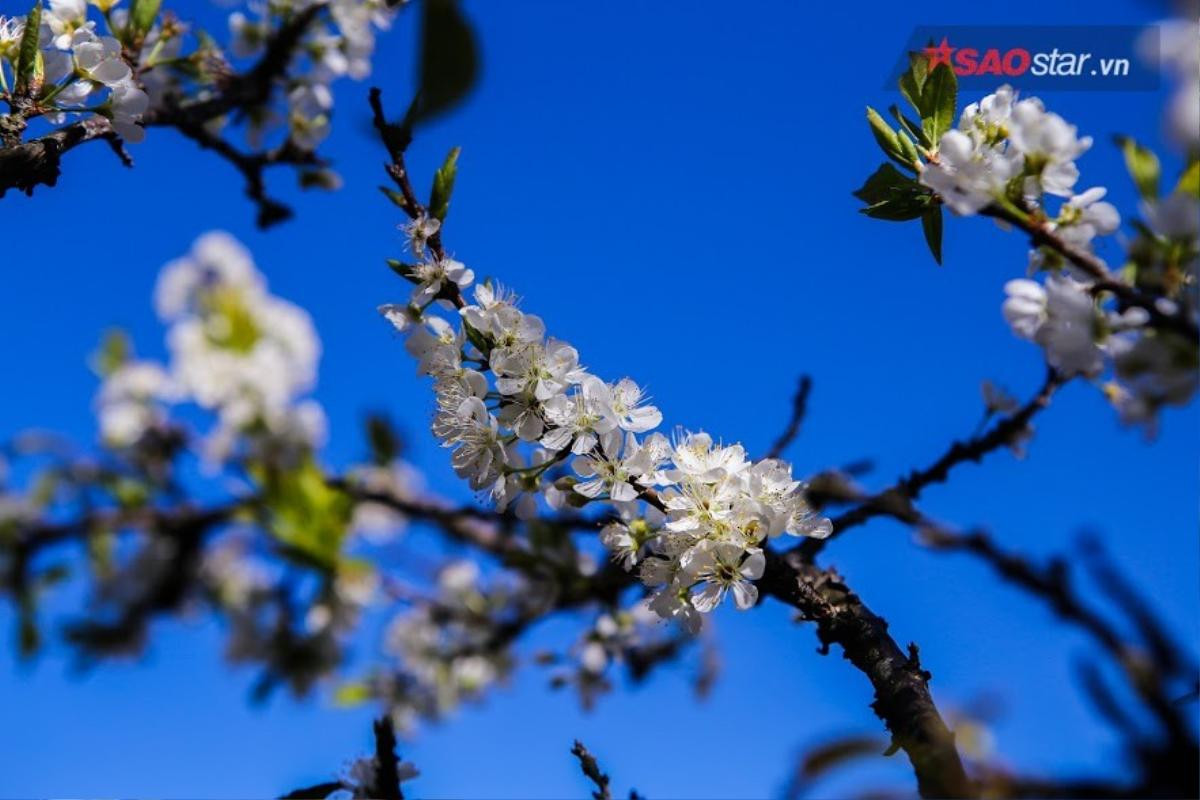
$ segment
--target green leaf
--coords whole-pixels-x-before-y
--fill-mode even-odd
[[[864,185],[854,192],[854,196],[868,204],[861,212],[874,218],[894,221],[905,221],[918,218],[928,211],[934,200],[931,193],[911,178],[901,173],[890,164],[884,163],[867,180]]]
[[[464,332],[469,342],[481,353],[486,357],[490,353],[491,347],[491,342],[486,334],[476,329],[468,323],[464,319],[462,323]]]
[[[419,281],[415,276],[416,266],[396,259],[386,259],[386,262],[390,269],[399,276],[414,283]]]
[[[870,205],[892,198],[898,190],[915,183],[912,179],[905,176],[888,163],[883,163],[853,195]]]
[[[379,413],[371,413],[366,420],[367,437],[371,452],[371,458],[373,463],[380,466],[386,466],[399,457],[402,449],[402,441],[393,424],[386,415]]]
[[[1141,197],[1145,199],[1154,199],[1158,197],[1161,168],[1158,158],[1150,149],[1143,146],[1130,137],[1118,136],[1114,139],[1122,150],[1127,168]]]
[[[939,141],[942,135],[953,127],[957,101],[957,80],[949,64],[942,63],[934,69],[925,83],[921,95],[921,111],[923,127],[929,139],[935,143]]]
[[[454,147],[450,151],[441,167],[435,171],[429,206],[429,214],[443,222],[448,212],[457,172],[457,160],[461,151],[461,147]]]
[[[897,105],[894,104],[889,107],[889,111],[897,121],[903,131],[905,131],[924,148],[929,148],[932,144],[928,138],[921,124],[904,115],[899,109]]]
[[[928,55],[921,51],[911,51],[909,55],[909,69],[899,78],[899,88],[901,93],[914,109],[921,114],[921,99],[924,86],[928,76]]]
[[[890,221],[908,221],[922,217],[929,205],[929,198],[913,197],[899,198],[878,203],[861,210],[868,217]]]
[[[338,564],[354,504],[347,494],[329,485],[324,474],[310,455],[298,465],[286,470],[255,470],[263,486],[263,503],[267,514],[266,524],[272,535],[293,555],[303,561],[323,569],[331,570]]]
[[[880,147],[886,155],[900,163],[908,166],[903,153],[896,131],[892,129],[877,111],[868,105],[866,111],[867,120],[873,135]]]
[[[943,219],[941,206],[930,206],[921,217],[923,233],[927,244],[937,264],[942,265],[942,245]]]
[[[132,0],[129,12],[129,28],[134,34],[133,41],[143,38],[153,25],[158,16],[161,5],[161,0]]]
[[[1181,176],[1179,181],[1176,186],[1175,191],[1180,193],[1188,194],[1200,200],[1200,160],[1195,160],[1190,163]]]
[[[333,191],[339,188],[341,184],[339,176],[331,170],[325,169],[306,169],[299,172],[298,177],[299,186],[303,189],[319,189],[327,191]]]
[[[919,162],[919,154],[913,142],[905,131],[901,130],[897,132],[897,139],[903,159],[910,164],[915,165]]]
[[[398,191],[385,186],[379,186],[380,191],[386,196],[397,206],[401,209],[407,211],[408,209],[408,204],[402,193]]]
[[[100,345],[92,355],[90,361],[91,368],[101,378],[109,376],[129,360],[133,354],[133,348],[128,334],[120,328],[114,328],[106,331]]]
[[[335,706],[346,708],[358,706],[371,700],[373,696],[373,692],[370,686],[364,683],[347,683],[338,687],[333,694],[333,702]]]
[[[24,94],[28,92],[32,81],[36,76],[41,62],[39,44],[39,33],[42,10],[41,0],[37,0],[26,17],[24,29],[18,50],[15,87],[17,94]]]
[[[425,120],[450,110],[461,102],[475,85],[478,74],[478,57],[474,34],[454,0],[427,0],[423,5],[418,72],[418,102],[413,121]]]

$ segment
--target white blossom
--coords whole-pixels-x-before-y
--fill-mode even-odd
[[[711,545],[705,543],[689,551],[683,562],[684,571],[704,582],[700,591],[692,596],[692,605],[700,612],[707,613],[720,604],[727,592],[732,591],[736,606],[744,610],[754,605],[758,598],[758,589],[752,582],[762,577],[765,565],[765,557],[761,550],[747,551],[735,544],[724,542]]]
[[[1009,281],[1005,287],[1008,297],[1003,306],[1004,316],[1018,336],[1038,343],[1045,351],[1048,363],[1067,374],[1095,375],[1103,367],[1103,353],[1098,342],[1102,337],[1102,318],[1093,299],[1084,285],[1065,275],[1050,275],[1043,287],[1032,281],[1023,279]]]

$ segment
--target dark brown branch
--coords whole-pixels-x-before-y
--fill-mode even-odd
[[[905,653],[889,634],[887,621],[872,612],[833,569],[821,569],[808,562],[797,549],[782,555],[768,549],[765,572],[757,584],[760,591],[798,610],[803,620],[815,622],[824,653],[835,643],[842,647],[845,657],[869,679],[876,693],[872,708],[892,734],[894,743],[908,754],[922,797],[974,797],[977,792],[965,772],[952,735],[938,711],[928,687],[931,676],[919,663],[917,646],[911,643]],[[639,487],[640,498],[665,512],[663,501],[652,489]]]
[[[119,138],[106,118],[97,115],[67,125],[41,137],[10,147],[0,149],[0,198],[11,188],[30,194],[37,185],[54,186],[61,172],[61,159],[65,153],[80,145],[93,140],[107,140],[119,154],[124,153],[119,144]],[[126,165],[130,164],[125,156],[122,160]]]
[[[765,458],[779,458],[794,441],[799,433],[801,425],[806,414],[808,399],[812,386],[811,378],[807,375],[802,375],[799,380],[795,394],[793,398],[792,411],[787,427],[767,452]]]
[[[391,717],[386,715],[373,722],[376,747],[375,752],[376,769],[374,785],[370,787],[370,796],[382,800],[403,800],[404,796],[398,771],[399,759],[396,753],[396,737]]]
[[[983,457],[995,450],[1014,444],[1026,430],[1031,419],[1048,405],[1054,393],[1065,383],[1065,379],[1052,369],[1048,369],[1046,377],[1037,394],[1016,412],[1000,420],[987,432],[964,441],[954,441],[940,457],[927,467],[915,470],[886,489],[866,499],[859,505],[832,519],[833,533],[826,539],[809,539],[795,549],[807,560],[812,560],[823,550],[827,543],[849,530],[878,516],[902,516],[924,489],[933,484],[946,481],[953,467],[969,461],[979,462]]]
[[[305,32],[325,7],[325,2],[316,2],[280,26],[267,44],[264,54],[256,64],[244,73],[231,75],[213,96],[196,102],[180,104],[169,102],[162,107],[148,111],[142,119],[145,127],[174,127],[206,148],[217,152],[236,166],[246,178],[248,196],[258,204],[260,228],[285,219],[291,214],[287,208],[267,197],[262,179],[262,168],[274,164],[316,164],[315,156],[286,145],[274,151],[251,155],[241,154],[219,136],[207,132],[203,125],[218,117],[234,111],[247,111],[269,102],[272,92],[286,72],[289,63]],[[0,198],[9,189],[15,188],[31,195],[37,185],[55,186],[61,171],[61,157],[69,150],[92,140],[107,140],[127,167],[131,163],[107,119],[93,115],[33,140],[0,149]],[[31,107],[27,114],[41,113]],[[18,126],[23,129],[24,117]]]
[[[246,72],[231,76],[214,96],[200,101],[150,110],[144,117],[146,127],[159,126],[201,125],[232,111],[244,111],[267,103],[279,79],[283,77],[303,34],[325,8],[325,2],[316,2],[287,21],[274,33],[258,62]]]
[[[406,149],[411,142],[411,130],[407,120],[397,123],[388,122],[382,105],[381,90],[377,87],[371,87],[369,94],[369,101],[373,114],[373,124],[385,146],[391,160],[384,168],[396,184],[405,202],[404,210],[413,221],[427,214],[427,210],[420,201],[412,185],[405,158]],[[457,286],[451,282],[445,282],[439,297],[450,301],[460,309],[465,305]],[[442,234],[440,228],[429,240],[428,244],[436,259],[444,259],[446,255],[442,242]]]
[[[914,770],[922,797],[972,797],[977,793],[964,769],[951,732],[940,715],[929,690],[930,673],[921,667],[916,645],[910,644],[906,652],[891,638],[886,621],[872,612],[832,569],[823,570],[803,560],[797,552],[784,555],[768,552],[766,571],[758,584],[759,590],[799,610],[803,620],[815,622],[824,653],[834,644],[841,645],[845,658],[868,677],[876,693],[872,708],[885,723],[893,738],[893,743],[907,753]]]
[[[290,218],[293,212],[285,205],[268,196],[264,176],[265,170],[273,166],[287,165],[296,166],[320,166],[324,164],[313,152],[299,148],[289,140],[280,147],[256,153],[247,154],[240,151],[223,138],[209,131],[207,127],[181,121],[176,127],[183,135],[197,143],[201,148],[211,150],[233,165],[244,176],[246,196],[255,203],[258,210],[256,222],[259,228],[266,228]]]
[[[1195,668],[1166,634],[1162,625],[1142,600],[1108,562],[1091,565],[1104,591],[1125,609],[1137,627],[1146,650],[1126,640],[1115,625],[1085,604],[1071,583],[1069,569],[1064,559],[1056,557],[1043,567],[999,547],[990,537],[981,532],[958,534],[927,522],[919,524],[922,541],[934,549],[969,553],[980,558],[1006,580],[1045,602],[1059,617],[1087,632],[1113,660],[1146,708],[1158,720],[1164,737],[1147,738],[1120,708],[1095,671],[1085,668],[1080,677],[1099,711],[1125,735],[1132,751],[1142,763],[1145,780],[1155,788],[1137,792],[1141,795],[1161,795],[1163,790],[1183,796],[1200,790],[1197,780],[1200,757],[1185,711],[1173,702],[1168,687],[1172,677],[1195,680]]]
[[[594,800],[612,800],[612,795],[609,787],[610,781],[609,776],[601,770],[596,759],[579,740],[575,740],[571,752],[579,761],[581,770],[586,777],[597,787],[591,794]]]

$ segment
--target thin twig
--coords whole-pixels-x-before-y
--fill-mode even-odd
[[[613,800],[609,786],[610,780],[608,775],[601,770],[596,759],[579,740],[575,740],[571,752],[579,761],[582,772],[597,788],[592,793],[593,800]]]
[[[833,532],[827,539],[808,539],[795,549],[809,562],[823,551],[828,542],[875,517],[901,514],[929,485],[946,481],[955,466],[970,461],[978,462],[990,452],[1014,444],[1026,430],[1031,419],[1048,406],[1053,394],[1068,380],[1052,369],[1048,369],[1045,380],[1036,395],[1014,413],[1001,419],[987,432],[964,441],[954,441],[940,457],[927,467],[914,470],[891,486],[865,500],[832,520]]]
[[[767,452],[765,458],[779,458],[798,436],[800,428],[806,414],[808,399],[812,386],[811,378],[807,375],[802,375],[799,380],[797,388],[793,398],[792,411],[787,427]]]

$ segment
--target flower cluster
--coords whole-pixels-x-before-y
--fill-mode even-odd
[[[278,123],[285,123],[290,141],[303,150],[314,150],[329,133],[333,102],[330,85],[339,78],[363,79],[370,74],[370,59],[375,46],[375,31],[389,28],[394,13],[384,0],[330,0],[327,18],[306,29],[288,72],[288,88],[285,108],[279,111],[264,109],[251,120],[250,135],[253,141],[259,141]],[[250,15],[236,10],[229,17],[230,40],[229,49],[233,58],[246,59],[261,55],[273,32],[311,4],[306,0],[289,0],[249,6]]]
[[[424,260],[401,271],[416,286],[408,303],[381,307],[381,313],[407,335],[406,349],[416,358],[419,372],[433,377],[436,409],[431,430],[451,450],[456,473],[503,508],[513,503],[519,516],[533,515],[540,499],[553,509],[607,500],[621,518],[602,533],[602,541],[627,570],[638,569],[643,582],[657,590],[650,605],[662,618],[677,619],[694,632],[700,624],[699,613],[713,610],[730,591],[739,609],[753,605],[758,595],[752,582],[763,574],[763,541],[781,535],[822,537],[830,533],[830,522],[813,513],[805,500],[803,483],[792,478],[790,465],[772,458],[752,463],[741,444],[724,445],[704,433],[677,432],[671,440],[655,431],[663,419],[640,386],[628,378],[608,383],[586,371],[572,345],[547,335],[542,319],[519,310],[514,294],[495,283],[476,284],[471,304],[462,295],[474,276],[462,263],[430,253],[426,242],[438,231],[437,221],[419,217],[407,229],[411,250]],[[431,313],[437,307],[457,308],[457,319]],[[574,474],[550,481],[553,471],[568,466]]]
[[[1015,92],[1007,86],[964,109],[958,128],[943,134],[928,164],[921,166],[919,180],[958,214],[974,214],[991,205],[1027,216],[1062,243],[1060,247],[1041,246],[1030,253],[1030,270],[1046,272],[1044,280],[1018,279],[1007,282],[1003,314],[1017,335],[1042,346],[1048,363],[1064,375],[1097,378],[1112,373],[1103,388],[1126,421],[1153,427],[1162,405],[1185,403],[1195,391],[1200,360],[1195,340],[1151,325],[1151,312],[1144,306],[1121,303],[1097,281],[1097,270],[1084,271],[1064,255],[1063,248],[1090,256],[1095,238],[1115,232],[1121,223],[1117,210],[1103,199],[1107,191],[1099,186],[1073,195],[1079,172],[1073,161],[1091,145],[1090,137],[1079,137],[1075,128],[1035,99],[1018,100]],[[1183,185],[1165,198],[1147,197],[1123,279],[1155,301],[1152,309],[1165,315],[1196,321],[1196,268],[1200,252],[1200,200]],[[1065,197],[1053,215],[1045,206],[1046,195]]]
[[[1077,136],[1077,129],[1055,113],[1048,112],[1039,98],[1017,99],[1017,92],[1005,85],[996,92],[963,109],[958,128],[945,132],[937,144],[936,156],[921,168],[920,182],[936,192],[946,205],[958,214],[971,215],[998,201],[1015,198],[1032,205],[1041,204],[1044,194],[1069,198],[1055,225],[1075,229],[1070,234],[1084,244],[1097,234],[1112,233],[1119,221],[1111,204],[1099,202],[1105,191],[1097,188],[1075,196],[1072,192],[1080,174],[1074,160],[1090,148],[1093,139]]]
[[[385,698],[391,710],[392,719],[401,730],[412,730],[419,719],[439,720],[465,701],[478,699],[489,687],[505,677],[513,667],[508,638],[501,635],[503,619],[511,615],[517,600],[523,593],[522,587],[502,582],[484,585],[477,565],[470,561],[456,561],[444,566],[438,576],[436,596],[397,616],[387,629],[385,649],[404,665],[401,672],[380,677],[373,689]]]
[[[1175,19],[1160,24],[1157,30],[1148,31],[1143,40],[1144,57],[1151,62],[1158,60],[1166,71],[1170,73],[1176,85],[1165,114],[1166,129],[1176,144],[1189,153],[1200,153],[1200,23],[1193,14],[1190,19]]]
[[[246,249],[225,233],[210,233],[198,238],[190,254],[165,266],[156,287],[155,302],[160,317],[170,325],[167,338],[171,357],[169,367],[142,360],[125,360],[109,369],[97,398],[102,437],[108,444],[119,447],[133,445],[148,431],[165,423],[165,404],[189,401],[217,415],[218,426],[209,439],[209,454],[218,461],[228,455],[242,436],[278,443],[292,441],[309,448],[323,439],[324,417],[319,404],[301,397],[314,383],[320,346],[308,314],[298,307],[270,294]]]
[[[167,13],[151,19],[136,18],[116,0],[51,0],[41,12],[38,35],[39,62],[26,89],[51,124],[59,125],[72,115],[100,114],[108,119],[114,131],[127,141],[138,142],[144,138],[143,115],[184,98],[210,100],[233,68],[212,37],[197,31],[189,51],[189,27]],[[376,30],[388,27],[394,12],[384,0],[330,0],[316,20],[304,28],[287,65],[287,92],[281,110],[265,106],[250,110],[249,132],[252,141],[260,142],[269,131],[282,127],[290,144],[311,152],[328,135],[332,104],[331,82],[345,75],[359,80],[369,73]],[[236,59],[260,57],[273,35],[314,5],[306,0],[275,0],[267,4],[250,4],[253,20],[243,11],[231,12],[229,54]],[[0,17],[0,95],[17,88],[20,47],[28,17]],[[224,119],[209,120],[210,131],[221,127]],[[100,13],[89,16],[90,6]]]
[[[569,651],[569,658],[561,659],[553,653],[546,652],[539,655],[539,660],[546,664],[561,664],[567,668],[556,671],[550,683],[555,688],[574,687],[585,710],[591,709],[599,697],[613,689],[608,673],[613,665],[625,664],[634,680],[639,680],[658,663],[675,657],[684,644],[694,641],[689,632],[674,633],[662,625],[659,617],[646,603],[638,602],[626,609],[616,609],[599,614]]]
[[[28,85],[41,107],[49,109],[46,115],[50,124],[61,124],[69,115],[98,113],[108,118],[116,132],[128,141],[139,142],[145,136],[140,119],[149,107],[149,97],[141,87],[123,52],[122,43],[115,35],[97,34],[95,20],[88,19],[88,0],[50,0],[48,7],[41,12],[38,33],[40,66],[34,69]],[[19,50],[28,22],[26,17],[0,18],[0,89],[15,88],[19,80],[18,72]],[[113,2],[95,2],[111,19],[125,21],[120,11],[112,11]]]
[[[271,673],[286,680],[296,696],[302,696],[343,662],[345,640],[357,629],[364,609],[376,598],[380,575],[366,562],[347,561],[340,565],[335,576],[320,586],[303,608],[304,614],[297,614],[298,607],[279,588],[286,578],[282,566],[256,552],[249,528],[234,526],[205,551],[198,577],[211,602],[225,613],[230,630],[225,655],[233,663],[262,663]],[[155,574],[142,559],[130,566],[144,568],[123,570],[121,575],[127,585],[152,579]]]

